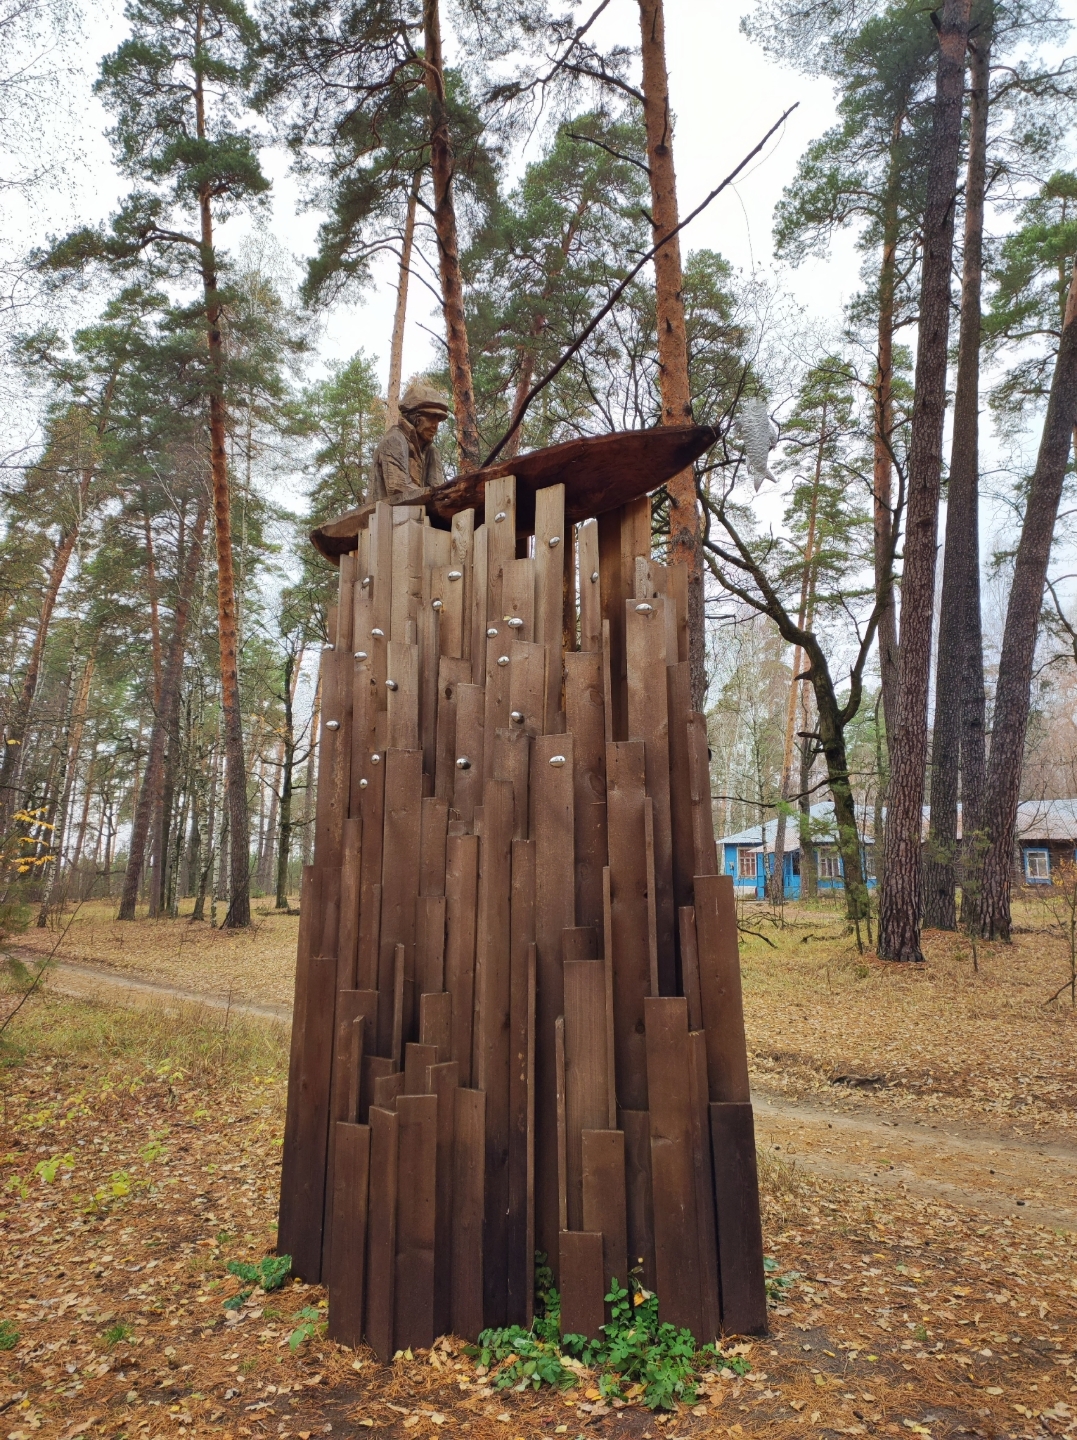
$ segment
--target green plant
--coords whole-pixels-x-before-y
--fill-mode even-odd
[[[298,1311],[292,1318],[302,1321],[291,1333],[288,1338],[288,1343],[291,1350],[295,1351],[304,1342],[323,1332],[325,1328],[325,1321],[318,1309],[308,1306]]]
[[[768,1303],[777,1303],[784,1299],[794,1282],[800,1277],[798,1272],[789,1272],[781,1274],[778,1268],[778,1262],[772,1257],[764,1256],[765,1286]]]
[[[168,1152],[158,1137],[154,1137],[140,1149],[140,1156],[143,1162],[152,1163],[162,1158]]]
[[[248,1287],[241,1290],[231,1297],[223,1302],[223,1308],[229,1311],[234,1311],[240,1309],[249,1298],[252,1293],[252,1289]]]
[[[110,1347],[130,1338],[133,1332],[131,1327],[123,1322],[117,1322],[104,1332],[101,1339]]]
[[[52,1184],[55,1180],[61,1166],[69,1172],[74,1169],[76,1162],[75,1157],[70,1152],[62,1156],[54,1156],[47,1160],[39,1162],[35,1167],[34,1172],[45,1184]]]
[[[86,1213],[101,1213],[120,1200],[124,1199],[130,1192],[132,1186],[127,1171],[114,1171],[107,1183],[97,1188],[85,1208]]]
[[[914,1338],[921,1343],[926,1343],[929,1338],[928,1332],[925,1325],[921,1323],[917,1325],[914,1331]]]
[[[20,1339],[20,1334],[10,1320],[0,1320],[0,1351],[5,1351],[13,1349]]]
[[[269,1292],[279,1288],[291,1272],[292,1262],[290,1254],[281,1256],[266,1256],[256,1264],[238,1261],[229,1261],[226,1267],[229,1273],[246,1282],[260,1286],[263,1291]]]

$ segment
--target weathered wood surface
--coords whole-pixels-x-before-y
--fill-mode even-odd
[[[559,1256],[561,1279],[561,1334],[574,1334],[596,1339],[601,1337],[601,1327],[605,1322],[603,1237],[601,1233],[564,1231],[559,1235]]]

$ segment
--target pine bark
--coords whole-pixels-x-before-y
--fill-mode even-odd
[[[452,191],[455,158],[452,148],[445,91],[439,9],[439,0],[423,0],[425,59],[425,83],[430,96],[431,124],[430,138],[434,201],[434,224],[438,245],[439,267],[458,447],[464,469],[476,469],[481,455],[464,306],[456,219]]]
[[[663,0],[639,0],[643,91],[652,207],[652,233],[655,244],[677,226],[679,219],[673,151],[673,125],[669,102]],[[684,307],[682,265],[679,237],[675,237],[654,256],[660,387],[663,425],[691,425],[692,413]],[[690,466],[668,482],[671,561],[684,564],[688,571],[689,656],[693,705],[698,712],[706,709],[703,553],[694,471]]]
[[[982,822],[986,843],[979,893],[979,925],[985,938],[1011,938],[1010,893],[1016,820],[1029,709],[1034,654],[1049,561],[1077,413],[1077,268],[1075,264],[1066,304],[1065,315],[1035,470],[1030,485],[1009,599],[998,675]]]
[[[879,919],[878,954],[886,960],[921,961],[921,832],[927,745],[927,704],[930,663],[951,293],[950,285],[966,52],[971,0],[946,0],[939,25],[940,46],[924,224],[917,353],[910,451],[900,637],[898,727],[892,738],[885,872]]]
[[[948,495],[932,739],[929,840],[923,864],[924,925],[951,930],[956,926],[957,825],[959,786],[961,794],[964,839],[977,832],[983,791],[985,707],[979,581],[978,487],[978,424],[984,205],[986,174],[990,40],[970,40],[970,115],[958,360]],[[963,907],[971,913],[967,896]]]
[[[894,521],[892,492],[893,370],[893,346],[897,260],[899,174],[896,154],[892,153],[883,222],[883,243],[879,279],[879,312],[877,332],[877,364],[874,403],[873,471],[873,509],[875,585],[877,598],[883,602],[878,621],[878,646],[884,709],[887,725],[896,727],[898,696],[898,651],[893,582],[892,542]],[[902,123],[900,118],[894,125],[893,146],[896,153]]]
[[[163,670],[160,703],[157,708],[151,733],[145,773],[136,804],[128,859],[118,916],[118,920],[134,920],[136,906],[152,819],[161,797],[166,742],[173,710],[178,704],[185,648],[186,626],[202,563],[204,535],[208,519],[208,497],[201,497],[179,586],[168,653]]]
[[[399,403],[402,380],[402,361],[411,261],[413,249],[417,206],[422,172],[417,170],[414,175],[408,199],[399,265],[397,295],[391,343],[387,396],[387,426],[393,426],[399,418]]]

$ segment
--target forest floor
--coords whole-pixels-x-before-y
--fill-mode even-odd
[[[980,946],[975,971],[967,942],[929,933],[924,967],[888,967],[857,951],[832,910],[787,907],[783,929],[761,908],[745,912],[742,948],[746,1013],[759,1137],[766,1245],[782,1276],[768,1337],[741,1345],[753,1369],[742,1380],[708,1377],[694,1404],[667,1416],[597,1402],[586,1376],[570,1394],[499,1392],[453,1341],[386,1367],[324,1339],[324,1291],[293,1282],[230,1313],[221,1303],[240,1287],[225,1268],[229,1259],[256,1260],[273,1249],[287,1056],[287,1025],[297,920],[259,914],[254,934],[233,936],[180,920],[116,925],[109,907],[81,907],[68,929],[19,936],[0,1003],[8,1012],[46,954],[60,965],[11,1022],[0,1058],[0,1404],[8,1440],[151,1440],[212,1435],[247,1440],[373,1435],[393,1440],[621,1437],[920,1435],[1077,1436],[1077,1021],[1066,996],[1045,1004],[1069,972],[1062,943],[1029,908],[1013,946]]]

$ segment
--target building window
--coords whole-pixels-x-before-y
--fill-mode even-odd
[[[869,845],[864,847],[864,856],[865,878],[876,878],[875,859],[874,845]]]
[[[824,880],[840,880],[842,876],[839,854],[834,850],[818,850],[818,878]]]
[[[738,878],[747,879],[755,880],[757,873],[756,853],[748,849],[740,849],[738,853]]]
[[[1045,850],[1026,850],[1025,854],[1026,862],[1026,875],[1029,880],[1038,881],[1048,881],[1050,876],[1049,852]]]

